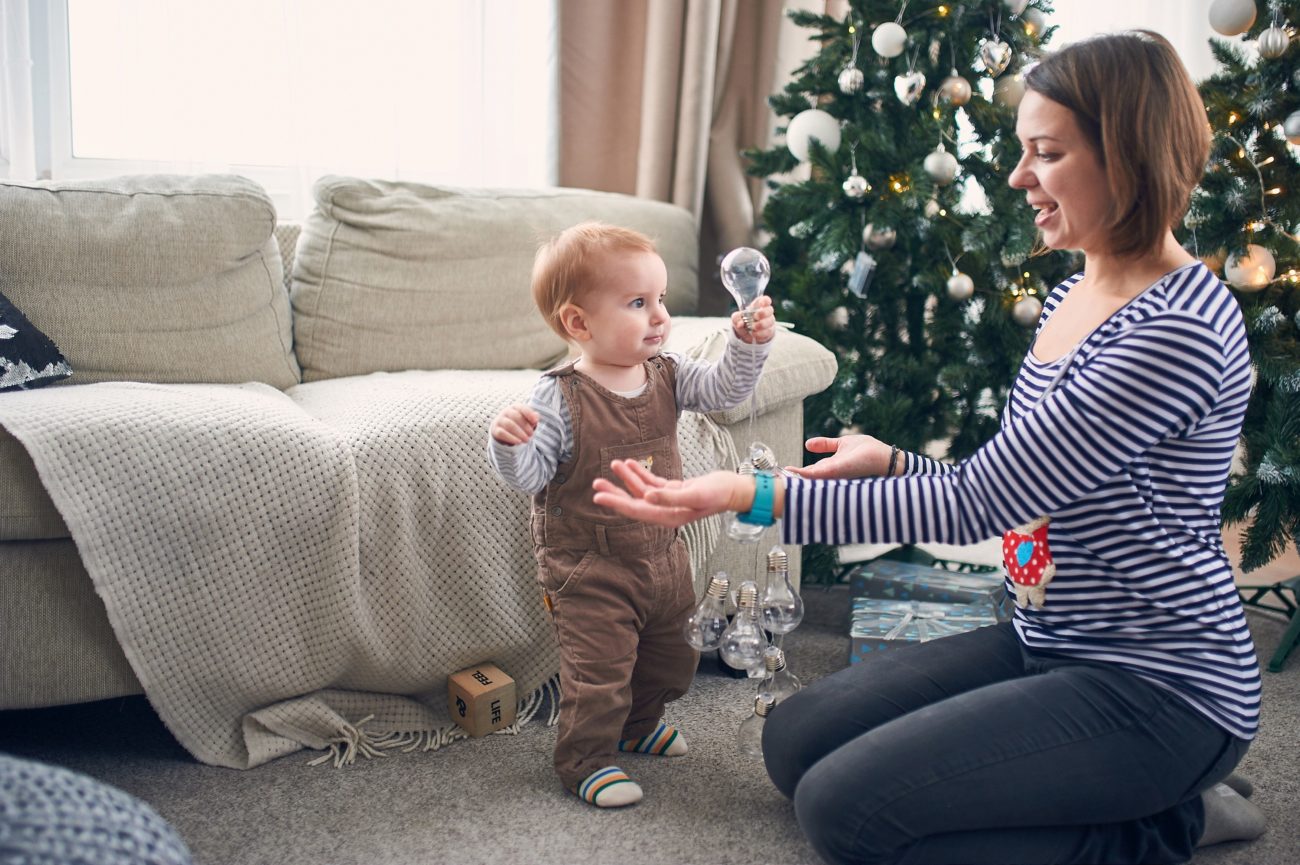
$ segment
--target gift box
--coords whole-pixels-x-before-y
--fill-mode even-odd
[[[941,567],[884,559],[878,559],[855,567],[849,576],[850,596],[906,601],[953,604],[988,604],[1001,622],[1010,620],[1013,604],[1006,592],[1002,571],[978,571],[960,572]]]
[[[859,597],[853,599],[850,629],[850,663],[857,662],[870,653],[969,631],[999,622],[993,608],[987,601],[970,604],[952,604]]]

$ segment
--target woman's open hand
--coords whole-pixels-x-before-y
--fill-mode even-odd
[[[636,460],[614,460],[610,467],[622,483],[621,487],[604,478],[597,478],[593,483],[595,503],[625,516],[645,522],[672,527],[678,527],[702,518],[727,511],[746,511],[753,505],[754,481],[732,472],[718,471],[684,481],[670,481],[652,474]]]
[[[786,467],[790,472],[808,479],[849,479],[885,475],[887,471],[891,446],[873,437],[859,434],[853,434],[836,438],[816,437],[808,439],[804,448],[813,453],[827,453],[833,455],[806,467]]]

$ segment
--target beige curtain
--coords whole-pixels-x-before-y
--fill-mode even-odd
[[[757,243],[753,233],[761,207],[762,180],[745,176],[741,150],[769,145],[774,121],[766,101],[777,85],[777,45],[787,3],[772,0],[559,0],[559,184],[566,186],[621,192],[677,204],[695,214],[701,233],[701,313],[716,314],[727,309],[728,298],[717,276],[719,257],[732,247]]]

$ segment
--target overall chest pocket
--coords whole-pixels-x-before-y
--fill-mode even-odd
[[[600,448],[600,475],[616,484],[620,483],[609,468],[612,460],[630,459],[635,460],[658,477],[669,479],[681,479],[682,471],[679,458],[671,446],[672,441],[667,435],[641,442]]]

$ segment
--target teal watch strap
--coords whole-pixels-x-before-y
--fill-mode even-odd
[[[759,473],[754,475],[756,485],[754,498],[749,512],[737,514],[737,520],[751,525],[764,526],[771,526],[774,522],[773,510],[775,481],[771,474]]]

